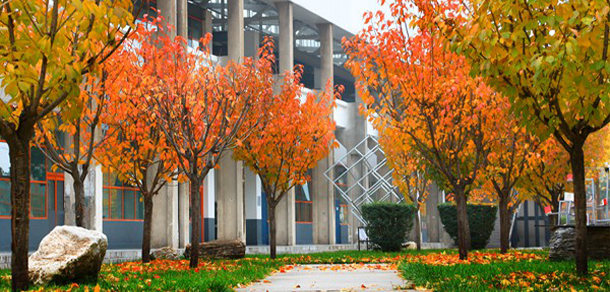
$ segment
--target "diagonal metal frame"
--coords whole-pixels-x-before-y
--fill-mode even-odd
[[[352,213],[359,221],[364,222],[361,212],[361,207],[363,204],[370,203],[377,201],[389,201],[393,199],[400,202],[404,199],[392,182],[392,174],[394,170],[390,169],[385,173],[380,172],[388,161],[385,157],[385,153],[379,144],[377,138],[371,135],[369,135],[339,159],[324,172],[325,176],[333,185],[336,191],[347,203]],[[339,166],[345,167],[345,171],[337,176],[331,171]],[[348,185],[343,187],[340,180],[351,177],[355,180],[351,182],[348,180]],[[380,156],[384,158],[375,163],[371,163],[372,158]],[[348,158],[353,155],[359,158],[351,163]],[[372,178],[376,181],[371,184],[368,179]],[[358,169],[362,169],[360,174]]]

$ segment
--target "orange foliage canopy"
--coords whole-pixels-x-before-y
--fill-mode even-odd
[[[156,49],[155,32],[139,24],[135,34],[126,41],[123,49],[113,56],[112,62],[115,66],[108,66],[108,76],[113,76],[113,90],[107,94],[108,98],[106,109],[101,117],[103,122],[107,127],[104,137],[104,142],[97,155],[107,171],[116,173],[120,180],[130,185],[138,187],[146,199],[157,194],[164,185],[173,179],[177,171],[177,158],[167,141],[159,120],[151,104],[146,100],[156,95],[158,90],[157,81],[150,69],[164,65],[165,60],[156,57]],[[168,50],[175,50],[180,48],[172,45]],[[159,24],[155,20],[152,24]]]
[[[385,20],[385,15],[381,12],[366,14],[367,27],[353,39],[343,41],[350,58],[346,65],[358,79],[358,88],[367,107],[366,113],[378,129],[393,127],[406,138],[401,140],[405,151],[416,151],[443,177],[439,179],[449,189],[467,192],[483,165],[488,149],[489,134],[485,131],[501,109],[497,106],[496,94],[478,78],[469,77],[469,67],[463,58],[450,52],[443,46],[441,34],[431,25],[431,19],[420,18],[413,9],[426,9],[426,5],[413,7],[401,0],[390,5],[393,20]]]
[[[441,186],[455,194],[458,207],[458,227],[460,231],[460,258],[466,258],[469,230],[466,215],[466,199],[484,165],[489,148],[489,124],[494,122],[500,108],[495,93],[480,79],[469,76],[470,69],[464,58],[450,52],[444,45],[444,37],[436,27],[430,14],[421,12],[432,9],[426,1],[396,1],[389,5],[391,13],[389,20],[382,11],[365,14],[366,27],[358,35],[343,42],[350,59],[346,65],[356,77],[358,90],[367,106],[366,113],[380,132],[389,127],[393,128],[404,135],[404,150],[417,152],[437,173],[435,179]]]
[[[252,130],[247,139],[238,142],[234,152],[235,158],[241,160],[256,173],[260,176],[265,192],[272,200],[268,203],[277,204],[293,186],[305,184],[308,179],[307,171],[314,168],[320,160],[328,155],[331,147],[336,147],[334,133],[335,123],[332,117],[332,112],[335,105],[334,96],[330,87],[325,91],[319,93],[311,92],[303,93],[303,86],[300,82],[302,75],[302,67],[296,67],[294,72],[286,72],[283,76],[283,81],[273,93],[277,83],[264,83],[265,88],[260,89],[268,95],[260,105],[266,108],[264,120],[250,120],[246,121],[245,127]],[[272,74],[272,72],[263,71],[258,74]]]

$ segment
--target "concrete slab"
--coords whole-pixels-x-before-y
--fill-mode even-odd
[[[336,265],[303,265],[289,266],[275,273],[264,280],[236,290],[243,292],[270,291],[296,291],[300,292],[311,291],[392,291],[401,290],[407,283],[402,279],[396,269],[396,265],[382,264],[338,264]]]

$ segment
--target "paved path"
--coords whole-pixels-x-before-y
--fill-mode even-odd
[[[266,278],[265,280],[253,283],[246,287],[236,290],[241,292],[268,291],[298,291],[302,292],[307,291],[394,291],[406,285],[404,280],[400,278],[395,265],[379,264],[339,264],[337,265],[299,265],[286,267]]]

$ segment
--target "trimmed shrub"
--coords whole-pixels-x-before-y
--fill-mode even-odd
[[[471,240],[471,249],[484,249],[488,243],[492,232],[493,232],[497,214],[497,206],[493,205],[473,204],[467,204],[467,209]],[[445,230],[451,236],[457,246],[457,212],[456,205],[452,203],[444,203],[438,205],[439,214]]]
[[[413,226],[414,222],[414,216],[416,212],[415,206],[402,203],[394,203],[379,202],[375,203],[365,204],[361,206],[361,211],[366,224],[366,232],[369,239],[373,246],[384,251],[400,251],[403,243],[404,243],[407,235]]]

